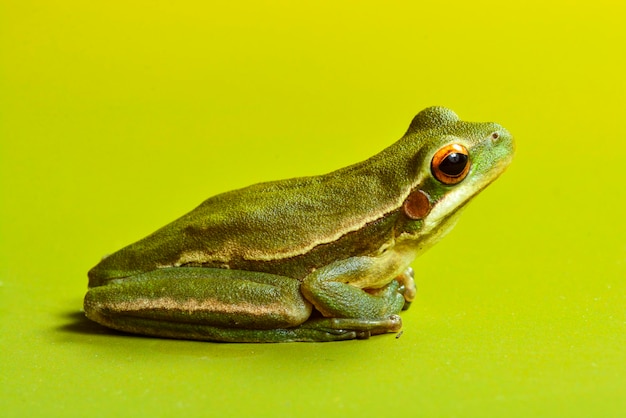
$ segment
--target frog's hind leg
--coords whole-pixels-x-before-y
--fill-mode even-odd
[[[222,269],[200,268],[165,268],[128,278],[111,281],[105,285],[90,288],[85,297],[84,306],[87,317],[105,326],[122,331],[163,337],[214,340],[232,340],[237,337],[221,337],[220,333],[228,329],[240,330],[263,330],[288,328],[300,325],[311,316],[312,306],[300,293],[300,282],[292,278],[263,273]]]
[[[366,338],[371,335],[400,330],[400,318],[396,315],[380,320],[370,320],[339,318],[311,318],[312,306],[303,296],[300,290],[300,282],[291,278],[263,273],[221,269],[197,268],[166,268],[125,279],[121,279],[102,286],[90,288],[85,298],[84,306],[87,317],[107,327],[126,332],[169,338],[233,342],[335,341],[358,338]]]

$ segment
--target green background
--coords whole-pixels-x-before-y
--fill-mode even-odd
[[[2,417],[248,416],[617,417],[626,416],[626,362],[625,81],[626,12],[623,1],[555,2],[333,2],[232,1],[218,7],[210,2],[1,1],[0,14],[0,409]],[[400,138],[415,113],[429,105],[447,105],[468,121],[499,121],[517,137],[517,154],[511,168],[467,208],[454,232],[414,263],[419,299],[404,316],[404,333],[342,343],[222,344],[153,339],[115,333],[83,319],[81,311],[87,272],[103,255],[139,239],[217,193],[261,181],[322,173],[365,159]]]

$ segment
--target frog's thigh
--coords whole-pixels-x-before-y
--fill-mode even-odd
[[[144,324],[155,324],[157,331],[149,334],[160,335],[157,328],[162,327],[164,336],[171,330],[191,328],[195,325],[205,325],[223,328],[268,329],[291,327],[301,324],[310,316],[312,308],[310,303],[304,299],[300,291],[300,284],[296,279],[270,274],[234,270],[199,268],[168,268],[153,271],[130,279],[90,289],[85,298],[85,312],[89,318],[109,327],[125,331],[142,333]]]

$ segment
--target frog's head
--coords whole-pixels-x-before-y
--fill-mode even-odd
[[[431,107],[420,112],[413,120],[404,138],[414,151],[411,166],[416,170],[412,190],[403,207],[408,217],[422,221],[420,235],[447,229],[446,225],[452,226],[456,213],[476,195],[499,176],[510,163],[514,152],[513,138],[506,129],[495,123],[476,123],[461,121],[455,113],[443,107]]]

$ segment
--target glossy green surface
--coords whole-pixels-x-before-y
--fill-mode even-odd
[[[315,4],[310,6],[233,4],[217,11],[189,3],[136,5],[126,2],[99,6],[69,1],[54,6],[24,1],[0,3],[0,404],[2,416],[368,416],[422,416],[617,417],[626,415],[626,243],[623,117],[626,112],[624,7],[617,2],[504,4],[484,2],[392,6]],[[324,172],[370,156],[385,146],[380,141],[399,137],[407,121],[419,110],[434,103],[450,107],[466,120],[495,120],[515,134],[518,149],[511,169],[468,206],[454,231],[415,263],[418,299],[404,317],[403,335],[327,344],[232,345],[154,339],[116,334],[86,321],[79,312],[86,287],[86,272],[103,255],[127,244],[191,209],[204,197],[255,182]]]

